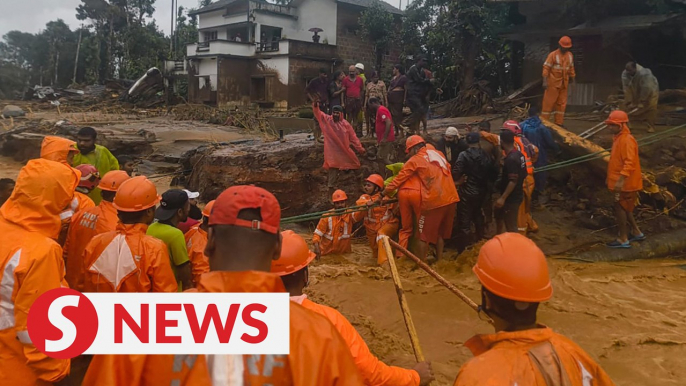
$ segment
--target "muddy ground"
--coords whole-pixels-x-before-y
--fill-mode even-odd
[[[540,322],[572,338],[603,366],[618,385],[682,385],[686,376],[686,282],[686,261],[675,255],[671,259],[613,263],[583,263],[572,260],[577,252],[608,240],[614,233],[603,195],[603,180],[580,167],[553,173],[547,203],[536,207],[535,214],[542,231],[531,236],[548,255],[555,292],[553,299],[540,307]],[[154,144],[154,153],[138,167],[143,174],[152,175],[160,193],[176,181],[172,176],[156,176],[179,169],[175,163],[181,158],[197,171],[180,180],[203,192],[207,200],[229,184],[255,181],[276,192],[287,214],[300,214],[327,206],[325,193],[321,187],[326,175],[321,171],[321,151],[303,134],[287,135],[285,143],[258,144],[257,138],[230,128],[193,122],[177,122],[160,117],[114,124],[129,127],[134,125],[154,130],[160,141]],[[309,294],[313,299],[337,308],[352,321],[376,354],[388,364],[412,367],[413,357],[392,282],[386,271],[376,267],[365,239],[356,239],[351,255],[326,257],[314,264]],[[439,385],[451,384],[460,366],[472,356],[461,344],[475,334],[490,332],[490,327],[456,297],[408,262],[400,262],[400,272],[425,356],[433,362]],[[479,286],[470,269],[476,257],[476,250],[469,250],[458,257],[453,255],[435,265],[438,271],[478,303]],[[679,153],[686,150],[684,136],[641,149],[644,167],[657,168],[683,163]],[[638,215],[649,235],[684,227],[684,222],[649,208],[639,208]],[[365,162],[365,170],[343,177],[342,185],[353,194],[359,188],[362,174],[372,171],[373,162]],[[0,177],[15,177],[22,164],[0,156]],[[430,121],[436,135],[449,124],[471,122],[473,118]],[[592,125],[584,121],[568,121],[567,128],[578,133]],[[308,238],[315,224],[299,224],[296,230]],[[611,138],[604,132],[596,140],[605,147]],[[285,158],[280,153],[284,147],[292,149]],[[181,157],[187,151],[196,152],[191,156]],[[637,138],[646,133],[636,129]]]

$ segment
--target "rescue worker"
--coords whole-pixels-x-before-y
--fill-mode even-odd
[[[564,122],[564,116],[567,103],[568,88],[570,81],[573,85],[576,76],[575,72],[573,56],[570,50],[572,46],[572,40],[567,36],[563,36],[559,41],[559,48],[548,55],[543,67],[543,87],[545,90],[542,106],[542,115],[546,118],[561,126]]]
[[[83,292],[83,253],[90,240],[96,235],[108,232],[115,231],[118,223],[117,211],[113,205],[113,201],[117,191],[122,183],[130,178],[124,171],[117,170],[107,173],[100,181],[99,186],[102,199],[98,206],[76,213],[72,219],[65,244],[63,257],[66,265],[66,273],[65,277],[70,287]]]
[[[522,130],[516,121],[510,120],[503,123],[502,129],[512,131],[515,135],[515,146],[519,152],[523,154],[525,158],[527,175],[523,183],[523,199],[519,209],[518,220],[518,231],[524,235],[528,232],[537,232],[539,228],[532,215],[532,197],[535,186],[534,173],[534,169],[533,165],[536,161],[538,156],[538,148],[529,142],[526,138],[522,136]]]
[[[464,151],[468,148],[466,141],[462,138],[460,136],[457,128],[453,127],[447,127],[445,134],[441,137],[436,144],[436,150],[440,151],[451,165],[451,169],[454,169],[456,163],[460,153]]]
[[[395,156],[395,132],[392,119],[390,112],[386,107],[382,105],[379,99],[375,97],[371,97],[368,101],[368,108],[367,113],[374,114],[375,118],[374,120],[378,151],[377,155],[379,160],[381,173],[383,173],[384,169],[387,164],[391,164]]]
[[[641,122],[647,125],[650,133],[656,131],[654,126],[658,111],[659,89],[659,84],[657,79],[652,73],[650,69],[641,66],[634,62],[628,62],[621,76],[622,80],[625,107],[626,111],[638,110],[631,115],[634,122]]]
[[[32,343],[27,330],[27,317],[31,305],[45,292],[62,287],[64,275],[62,249],[55,241],[61,229],[59,214],[72,200],[79,178],[78,172],[63,164],[43,159],[31,160],[20,170],[14,192],[0,209],[0,233],[2,237],[0,244],[0,367],[0,385],[20,386],[48,385],[61,380],[69,374],[70,360],[51,358],[39,351]]]
[[[469,132],[466,139],[469,148],[460,154],[453,170],[453,177],[458,183],[458,190],[460,198],[457,215],[458,227],[460,234],[457,240],[458,244],[458,251],[461,252],[469,245],[484,238],[485,232],[485,226],[482,205],[485,196],[488,192],[489,180],[496,180],[497,170],[492,160],[480,146],[480,135],[476,132]],[[471,233],[472,223],[475,228],[475,238],[471,240]]]
[[[360,168],[360,162],[351,148],[351,146],[361,154],[366,154],[365,149],[360,142],[352,126],[343,117],[343,108],[335,105],[332,109],[332,115],[326,114],[319,109],[318,102],[314,94],[313,109],[313,113],[318,121],[324,137],[324,169],[328,171],[328,180],[327,185],[330,191],[334,189],[338,179],[339,171],[356,170]]]
[[[482,303],[480,309],[494,320],[495,334],[479,334],[465,342],[465,346],[471,350],[475,357],[462,366],[454,382],[454,386],[495,385],[525,385],[610,386],[614,384],[600,366],[581,348],[565,336],[556,333],[550,328],[537,323],[537,311],[540,303],[549,300],[553,293],[545,256],[534,242],[519,234],[505,233],[490,240],[482,247],[473,270],[481,284]]]
[[[336,211],[347,207],[347,194],[341,190],[336,190],[332,196],[332,200],[334,209],[321,218],[315,230],[312,238],[312,242],[315,253],[319,256],[334,254],[348,253],[352,251],[351,244],[351,235],[354,224],[362,219],[364,212],[346,212],[333,216]]]
[[[374,259],[376,259],[378,265],[383,265],[387,260],[386,253],[378,253],[378,243],[382,236],[387,236],[393,238],[398,232],[399,225],[398,220],[394,214],[394,204],[389,205],[376,206],[363,211],[364,217],[364,224],[370,247],[372,250]],[[384,188],[384,181],[382,176],[377,174],[371,174],[365,181],[363,188],[364,193],[355,204],[360,205],[370,204],[376,201],[380,198],[380,193]]]
[[[497,169],[501,168],[500,167],[503,154],[500,144],[500,140],[499,136],[492,134],[490,121],[484,120],[479,122],[476,128],[470,128],[469,131],[474,131],[479,133],[481,137],[480,146],[490,157]],[[499,171],[495,171],[496,179],[489,179],[487,194],[485,194],[482,207],[485,220],[485,227],[488,229],[494,218],[493,213],[493,194],[495,191],[495,184]]]
[[[242,356],[198,355],[115,355],[95,356],[84,381],[83,386],[126,386],[136,384],[144,380],[146,385],[206,386],[213,385],[271,385],[276,386],[299,385],[361,385],[362,381],[346,344],[330,322],[323,317],[290,301],[289,324],[290,355],[246,355]],[[198,292],[286,292],[279,276],[269,273],[272,260],[278,259],[281,253],[280,222],[280,208],[275,196],[263,189],[252,186],[233,186],[225,191],[217,198],[210,217],[206,252],[212,272],[203,275],[198,286]]]
[[[497,233],[512,232],[518,232],[518,223],[519,209],[523,200],[523,183],[527,175],[526,157],[515,147],[515,135],[513,131],[507,130],[502,130],[500,134],[500,145],[505,155],[499,179],[496,183],[496,188],[499,194],[499,196],[494,205],[494,216],[497,223]]]
[[[406,140],[406,153],[410,154],[410,158],[404,165],[402,169],[392,182],[385,188],[380,197],[387,196],[397,190],[413,176],[417,176],[421,182],[421,192],[420,215],[418,221],[418,225],[420,244],[420,258],[426,260],[429,244],[436,244],[436,260],[440,260],[443,254],[444,240],[451,237],[456,204],[460,200],[452,178],[450,165],[440,152],[436,151],[433,147],[428,148],[423,138],[417,135],[413,135]]]
[[[9,178],[2,178],[0,181],[0,207],[8,200],[12,193],[14,189],[15,185],[15,181]]]
[[[628,116],[624,111],[616,110],[611,113],[605,122],[614,135],[606,179],[608,189],[614,194],[614,208],[619,231],[617,239],[606,244],[612,248],[631,248],[631,241],[642,241],[646,238],[639,228],[633,215],[633,211],[638,199],[638,192],[643,189],[642,176],[637,142],[631,134],[628,124],[629,120]],[[630,227],[627,227],[627,221]]]
[[[154,218],[156,205],[159,201],[155,185],[144,176],[131,178],[121,183],[113,201],[113,206],[117,211],[120,222],[116,225],[116,230],[97,235],[88,243],[83,255],[84,291],[89,292],[176,292],[178,286],[170,265],[170,261],[166,245],[161,241],[151,236],[146,235],[146,230]]]
[[[53,136],[46,136],[43,140],[41,146],[41,158],[61,163],[72,168],[74,158],[79,151],[76,147],[76,143],[65,138]],[[60,245],[64,245],[71,219],[75,213],[95,207],[94,201],[86,195],[80,192],[75,192],[71,203],[58,215],[62,222],[62,230],[58,236],[57,240]]]
[[[398,205],[401,222],[401,228],[399,232],[399,244],[410,251],[409,243],[415,232],[421,213],[421,200],[422,196],[421,191],[422,184],[418,175],[412,175],[408,180],[399,187],[397,191]],[[401,252],[397,251],[396,256],[403,256]],[[399,171],[394,174],[396,178]],[[404,164],[400,164],[401,170]],[[386,186],[392,182],[391,180]]]
[[[209,263],[207,257],[204,252],[207,242],[207,233],[209,226],[209,217],[215,202],[215,200],[208,202],[202,211],[202,222],[192,227],[184,236],[192,270],[193,283],[196,287],[202,274],[209,272]]]
[[[532,144],[538,148],[538,156],[533,165],[535,169],[543,167],[548,164],[548,150],[558,153],[560,149],[553,139],[549,129],[544,125],[538,115],[538,109],[532,106],[529,111],[529,118],[520,123],[521,128],[524,136]],[[548,173],[547,171],[543,171],[534,173],[534,198],[544,192],[546,186]]]
[[[147,235],[154,237],[164,242],[167,247],[172,269],[176,278],[179,283],[179,291],[191,288],[193,288],[192,277],[192,268],[188,254],[185,237],[183,233],[178,227],[179,223],[187,220],[188,215],[190,208],[189,196],[183,190],[177,189],[171,189],[162,194],[160,204],[155,213],[156,222],[152,223],[147,229]]]
[[[418,364],[411,370],[385,364],[372,354],[364,340],[349,321],[338,311],[330,307],[313,302],[302,291],[309,285],[309,264],[315,259],[316,255],[308,249],[306,241],[300,236],[292,231],[288,230],[281,233],[282,237],[282,248],[280,258],[271,262],[271,272],[280,276],[286,289],[290,293],[291,301],[327,318],[334,326],[348,346],[357,367],[366,385],[374,386],[391,385],[396,386],[427,385],[434,379],[430,362],[423,362]]]
[[[117,159],[106,147],[95,144],[97,137],[97,133],[95,129],[91,127],[82,127],[76,135],[77,141],[77,149],[80,151],[74,157],[73,165],[76,166],[83,164],[89,164],[94,166],[102,176],[111,171],[120,169],[119,163]],[[96,187],[89,195],[97,205],[100,201],[101,197]]]

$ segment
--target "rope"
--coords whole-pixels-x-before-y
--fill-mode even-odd
[[[364,211],[379,206],[387,205],[398,200],[388,200],[370,205],[365,204],[353,206],[345,208],[335,209],[327,211],[309,213],[285,218],[281,219],[281,224],[286,224],[309,221],[338,216],[349,213]]]
[[[609,153],[611,149],[604,149],[600,151],[557,163],[549,165],[536,169],[533,173],[554,170],[582,163],[598,159],[605,157],[606,153]],[[637,140],[639,147],[649,145],[655,143],[671,136],[672,133],[686,128],[686,123],[661,132],[647,136]]]

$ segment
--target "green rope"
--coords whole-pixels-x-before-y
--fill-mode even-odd
[[[379,206],[386,205],[398,201],[396,200],[390,200],[370,205],[365,204],[344,208],[330,210],[326,211],[310,213],[301,215],[284,218],[281,220],[281,224],[286,224],[309,221],[318,220],[322,218],[334,217],[349,213],[363,211]]]

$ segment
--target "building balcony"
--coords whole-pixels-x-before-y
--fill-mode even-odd
[[[289,41],[285,40],[281,40],[272,42],[252,43],[247,43],[224,40],[215,40],[211,41],[195,43],[187,45],[187,57],[210,56],[226,55],[244,57],[251,57],[260,56],[264,54],[268,54],[272,55],[277,54],[281,55],[289,53]]]

